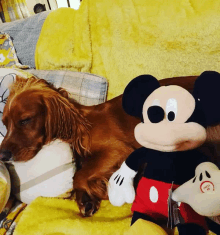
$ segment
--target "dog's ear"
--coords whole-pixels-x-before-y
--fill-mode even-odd
[[[220,103],[220,75],[218,72],[212,71],[205,71],[199,76],[195,82],[194,86],[193,95],[198,105],[198,107],[204,115],[205,117],[207,127],[208,126],[216,124],[220,122],[220,107],[219,109]]]
[[[43,102],[45,106],[46,110],[46,118],[45,125],[46,137],[47,137],[46,141],[47,143],[55,139],[60,139],[67,142],[71,144],[71,145],[78,154],[80,156],[85,156],[88,154],[88,150],[83,146],[83,139],[88,133],[89,122],[80,114],[78,110],[73,103],[71,103],[60,94],[56,93],[58,92],[51,91],[51,94],[42,94]]]
[[[69,98],[69,94],[68,93],[65,89],[60,87],[60,88],[57,89],[57,90],[61,95],[67,99]]]
[[[142,117],[142,113],[143,105],[148,96],[155,90],[160,87],[158,80],[154,77],[150,75],[140,75],[132,80],[126,87],[123,94],[122,100],[122,104],[123,108],[127,114],[137,117]]]

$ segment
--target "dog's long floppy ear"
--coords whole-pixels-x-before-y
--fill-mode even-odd
[[[137,117],[142,118],[142,113],[143,105],[148,96],[156,89],[160,87],[158,80],[154,77],[150,75],[140,75],[132,80],[126,87],[123,94],[122,100],[122,104],[123,108],[127,114]]]
[[[46,137],[47,137],[46,141],[47,143],[55,139],[60,139],[69,143],[80,156],[84,156],[88,155],[86,146],[83,146],[82,139],[89,133],[88,130],[89,123],[86,120],[79,112],[75,107],[74,104],[70,103],[67,99],[60,94],[56,92],[51,92],[54,94],[43,96],[44,103],[46,107],[46,119],[45,123]]]
[[[204,115],[205,116],[206,126],[214,125],[215,124],[220,123],[220,75],[218,72],[212,71],[205,71],[199,76],[195,82],[194,86],[193,95],[198,105],[198,107]]]
[[[58,92],[64,97],[68,99],[69,97],[69,96],[68,92],[64,89],[60,87],[60,88],[57,89],[57,93]]]

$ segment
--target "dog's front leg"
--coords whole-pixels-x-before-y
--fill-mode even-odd
[[[83,164],[81,169],[75,173],[73,180],[73,187],[76,201],[78,205],[80,211],[83,216],[92,216],[99,208],[101,200],[108,199],[107,187],[109,178],[120,166],[124,160],[125,160],[129,153],[123,153],[123,147],[119,150],[113,149],[115,150],[108,149],[108,151],[102,151],[93,153],[91,158]],[[131,149],[128,151],[130,152],[133,150]]]
[[[100,198],[94,197],[94,195],[87,195],[89,194],[85,191],[81,189],[77,189],[74,191],[75,195],[75,199],[79,208],[80,214],[85,217],[89,217],[93,215],[96,211],[97,212],[100,206],[101,200]]]

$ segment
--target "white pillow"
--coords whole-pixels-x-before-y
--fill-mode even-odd
[[[12,189],[12,193],[16,196],[17,199],[27,204],[29,204],[31,201],[40,196],[49,197],[65,197],[69,196],[69,192],[73,189],[73,177],[76,170],[76,166],[72,159],[73,159],[73,154],[69,144],[63,142],[57,139],[42,148],[34,158],[26,162],[9,162],[7,163],[11,178]]]

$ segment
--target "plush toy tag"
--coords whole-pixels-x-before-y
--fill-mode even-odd
[[[173,220],[172,215],[172,187],[169,191],[168,204],[168,217],[167,226],[168,228],[172,228],[173,224],[172,223],[172,218]]]
[[[173,220],[174,226],[175,226],[179,224],[182,224],[186,222],[184,220],[180,213],[178,203],[174,201],[171,199],[173,204],[173,216],[174,222]]]
[[[181,223],[181,224],[185,222],[183,218],[180,213],[178,203],[172,199],[172,195],[173,191],[172,186],[170,190],[169,189],[168,206],[168,218],[167,227],[172,229],[172,228]]]

